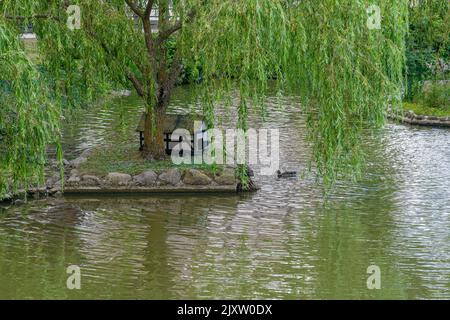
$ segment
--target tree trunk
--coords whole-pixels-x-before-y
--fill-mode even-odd
[[[155,117],[154,122],[151,113],[147,112],[145,121],[144,132],[144,145],[143,154],[146,159],[151,160],[161,160],[166,158],[164,136],[165,108],[159,107],[154,108],[153,116]],[[153,123],[156,126],[153,129]]]

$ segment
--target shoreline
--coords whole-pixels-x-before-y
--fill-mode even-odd
[[[92,153],[92,149],[85,149],[79,157],[71,161],[64,160],[64,183],[58,172],[59,168],[54,160],[49,166],[45,185],[26,189],[21,189],[16,192],[7,194],[5,198],[0,199],[0,204],[9,203],[16,205],[22,204],[29,200],[37,200],[52,197],[60,197],[78,195],[117,195],[128,196],[133,195],[142,196],[156,194],[191,194],[195,193],[210,194],[236,194],[261,190],[250,177],[248,190],[243,190],[240,182],[235,173],[235,168],[227,167],[222,168],[216,172],[192,168],[170,168],[158,170],[147,170],[135,175],[118,172],[111,172],[106,175],[97,175],[80,172],[80,167],[87,162]]]
[[[413,111],[409,110],[397,115],[391,112],[390,111],[388,115],[388,119],[399,122],[403,124],[422,126],[431,127],[450,128],[450,117],[443,117],[424,115],[416,115]]]

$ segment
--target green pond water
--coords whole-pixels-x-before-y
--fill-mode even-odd
[[[360,182],[339,181],[325,201],[320,185],[311,174],[297,179],[278,179],[274,176],[256,176],[262,190],[255,193],[238,195],[155,195],[143,197],[71,197],[33,201],[21,206],[0,206],[0,298],[79,299],[123,298],[128,299],[206,299],[210,298],[239,299],[365,299],[369,298],[406,299],[450,298],[450,130],[388,124],[384,129],[365,137],[367,167]],[[112,147],[120,143],[139,144],[134,129],[142,106],[135,97],[117,99],[83,111],[67,119],[64,131],[65,157],[72,158],[86,148],[106,144]],[[282,107],[275,107],[275,97],[268,100],[269,115],[264,124],[256,115],[251,117],[251,127],[280,128],[281,169],[303,171],[308,164],[309,150],[305,137],[305,123],[298,106],[288,98],[281,98]],[[174,112],[199,108],[187,88],[179,88],[172,105]],[[68,290],[66,267],[77,264],[81,270],[81,290]],[[381,290],[368,290],[366,283],[370,264],[379,266],[381,273]]]

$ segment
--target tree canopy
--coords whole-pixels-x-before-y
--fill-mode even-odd
[[[448,79],[450,72],[450,4],[448,1],[434,0],[416,0],[411,7],[409,16],[410,28],[407,40],[407,59],[408,79],[409,89],[408,93],[410,97],[422,90],[420,81],[424,80],[437,78]]]
[[[25,182],[31,174],[40,171],[46,145],[57,140],[59,123],[59,106],[70,107],[75,94],[93,97],[110,83],[132,86],[142,98],[147,110],[149,135],[146,141],[149,149],[158,127],[159,117],[163,117],[177,78],[183,69],[191,70],[188,80],[197,84],[205,115],[213,124],[215,103],[237,91],[240,98],[238,127],[247,128],[246,120],[250,107],[265,115],[264,96],[270,81],[275,78],[278,91],[299,96],[307,118],[315,163],[320,174],[332,180],[350,162],[353,170],[361,163],[361,133],[364,128],[383,125],[388,105],[395,108],[400,103],[405,61],[405,40],[408,24],[408,0],[339,0],[247,0],[243,1],[229,0],[115,0],[103,1],[81,0],[66,1],[48,0],[2,0],[0,4],[1,78],[8,83],[9,91],[0,103],[10,106],[0,112],[0,135],[9,142],[3,145],[0,166],[13,173],[13,181]],[[17,37],[21,30],[16,25],[33,23],[42,59],[41,73],[26,59]],[[80,30],[67,28],[68,5],[79,5],[81,15]],[[152,32],[149,18],[153,9],[159,10],[158,32]],[[6,126],[10,122],[23,137],[16,138]],[[379,14],[379,28],[371,28],[368,23]],[[51,91],[40,90],[43,73]],[[169,45],[174,45],[174,52],[170,55]],[[5,183],[6,179],[2,173],[0,182]],[[38,163],[29,160],[39,158]]]
[[[0,150],[0,196],[7,190],[7,186],[17,187],[20,183],[22,187],[28,187],[42,180],[43,170],[46,160],[46,148],[48,144],[54,143],[58,145],[59,137],[59,121],[60,111],[57,105],[51,102],[49,98],[49,93],[44,84],[39,73],[24,53],[17,37],[5,24],[0,18]]]

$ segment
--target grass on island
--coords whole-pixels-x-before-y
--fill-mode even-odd
[[[79,169],[80,175],[94,175],[99,177],[103,177],[112,172],[118,172],[132,175],[136,175],[149,170],[160,171],[175,168],[181,169],[181,170],[194,168],[213,173],[220,169],[219,166],[208,165],[204,164],[198,165],[190,165],[186,164],[178,165],[173,164],[170,158],[162,161],[150,161],[143,158],[137,146],[133,144],[129,144],[127,145],[122,145],[98,148],[89,156],[88,161],[81,165]]]
[[[404,101],[403,106],[404,111],[409,111],[409,110],[413,111],[416,115],[422,115],[431,116],[446,117],[450,116],[450,106],[441,108],[437,108],[426,106],[422,104],[418,103],[405,102]]]

